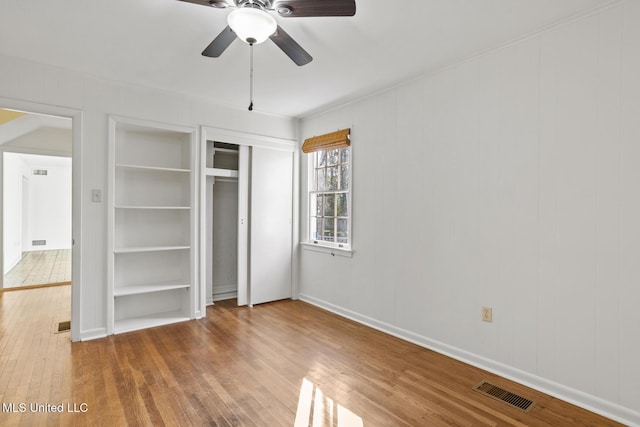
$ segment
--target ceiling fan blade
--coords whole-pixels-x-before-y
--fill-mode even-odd
[[[273,4],[272,9],[276,11],[281,17],[309,17],[332,16],[354,16],[356,12],[355,0],[276,0]]]
[[[228,25],[222,31],[205,49],[202,53],[203,56],[212,57],[219,57],[237,37],[235,31],[234,33]]]
[[[209,6],[216,8],[225,8],[230,6],[230,4],[225,0],[179,0],[182,1],[200,5]]]
[[[303,66],[312,61],[313,58],[287,33],[279,26],[278,26],[275,33],[270,36],[270,39],[290,58],[299,66]]]

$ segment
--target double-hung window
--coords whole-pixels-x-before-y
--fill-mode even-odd
[[[345,137],[346,143],[342,146],[317,149],[309,154],[309,234],[308,238],[310,242],[319,245],[349,249],[351,245],[351,179],[352,163],[351,148],[348,144],[347,133]]]

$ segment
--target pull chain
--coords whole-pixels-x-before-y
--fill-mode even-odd
[[[254,43],[250,43],[250,86],[249,90],[250,94],[250,104],[248,108],[249,112],[253,110],[253,53]]]

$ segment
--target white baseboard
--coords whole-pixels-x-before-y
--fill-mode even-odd
[[[213,297],[213,301],[219,301],[237,298],[237,291],[232,291],[234,292],[221,293],[215,294]]]
[[[3,275],[5,275],[11,271],[22,259],[23,255],[11,261],[9,261],[8,260],[7,265],[4,266],[5,272],[4,270]]]
[[[94,328],[96,329],[84,330],[86,331],[81,331],[80,336],[80,341],[86,341],[96,339],[103,338],[107,336],[107,333],[106,328]]]
[[[324,301],[302,293],[298,296],[301,300],[341,316],[407,341],[471,365],[488,371],[560,399],[606,417],[630,426],[640,426],[640,413],[612,402],[532,374],[479,355],[469,352],[389,324]]]
[[[237,284],[229,284],[225,285],[217,285],[213,287],[212,292],[213,295],[232,292],[237,292],[237,288],[238,288]]]
[[[237,298],[237,288],[238,288],[237,284],[230,284],[226,285],[218,285],[213,288],[211,299],[206,302],[210,305],[212,302],[236,298]]]

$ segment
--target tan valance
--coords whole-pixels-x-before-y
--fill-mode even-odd
[[[307,153],[315,152],[315,151],[346,147],[350,145],[350,141],[349,137],[350,133],[350,128],[306,139],[302,146],[302,152]]]

